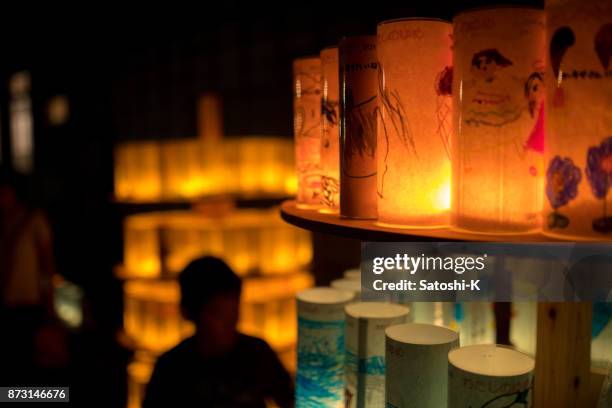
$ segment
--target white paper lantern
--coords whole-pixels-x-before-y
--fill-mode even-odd
[[[330,407],[343,407],[345,342],[344,337],[345,323],[344,308],[353,298],[353,293],[341,291],[336,289],[319,287],[302,291],[297,294],[298,324],[298,364],[296,386],[296,408],[321,406]]]
[[[346,348],[346,382],[345,403],[347,408],[362,407],[372,408],[385,407],[385,329],[390,326],[405,323],[407,319],[409,310],[406,306],[388,303],[372,302],[359,302],[346,306],[346,336],[345,340]]]
[[[448,408],[480,407],[511,407],[518,406],[531,407],[531,400],[532,376],[535,364],[534,360],[528,356],[510,348],[496,345],[474,345],[452,350],[448,355]]]
[[[447,399],[448,354],[451,349],[459,346],[459,333],[447,328],[428,324],[409,323],[389,327],[386,330],[386,398],[387,406],[403,408],[407,407],[430,408],[437,408],[446,407]]]

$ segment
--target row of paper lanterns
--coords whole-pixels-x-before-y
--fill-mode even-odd
[[[451,22],[416,18],[380,22],[375,36],[344,37],[337,47],[324,48],[318,56],[294,60],[294,126],[299,205],[339,213],[343,218],[376,219],[381,223],[404,227],[452,227],[475,232],[513,234],[543,230],[548,234],[577,238],[609,238],[612,234],[612,216],[607,202],[612,181],[612,5],[608,1],[547,1],[546,10],[522,7],[488,8],[459,13]]]
[[[375,302],[354,302],[354,292],[318,287],[297,293],[298,317],[298,357],[296,407],[320,406],[333,407],[413,407],[426,408],[482,406],[509,406],[515,404],[530,406],[534,365],[533,358],[508,347],[488,344],[459,347],[459,333],[446,327],[421,323],[408,323],[408,307],[398,304]]]

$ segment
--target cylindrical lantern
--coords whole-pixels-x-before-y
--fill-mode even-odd
[[[338,46],[324,48],[320,53],[321,65],[321,88],[322,92],[321,105],[321,155],[320,159],[321,167],[321,201],[326,210],[337,211],[339,206],[340,180],[339,171],[339,151],[340,137],[339,114],[339,101]]]
[[[531,395],[532,377],[535,364],[534,360],[528,356],[508,347],[492,345],[473,345],[452,350],[448,354],[448,408],[483,407],[498,407],[531,406]]]
[[[298,204],[318,206],[321,200],[320,193],[320,182],[321,178],[320,165],[321,125],[320,119],[321,105],[320,79],[321,71],[321,61],[319,57],[306,57],[294,60],[293,65],[294,105],[294,129],[296,160],[296,168],[298,179],[298,187],[297,200]]]
[[[377,49],[380,66],[378,78],[379,105],[382,118],[378,124],[378,218],[380,222],[407,226],[432,227],[449,225],[451,163],[450,158],[450,138],[452,127],[452,60],[451,45],[452,25],[447,22],[431,19],[401,19],[379,23],[377,31]]]
[[[344,218],[375,219],[377,215],[376,205],[377,197],[376,187],[377,173],[376,150],[376,138],[378,115],[377,93],[378,83],[378,66],[376,48],[376,36],[345,37],[340,43],[339,52],[340,59],[339,67],[341,96],[340,109],[341,115],[340,162],[340,213]]]
[[[448,354],[451,349],[459,346],[459,333],[447,328],[428,324],[408,323],[390,327],[386,329],[386,398],[387,406],[398,407],[402,408],[406,407],[435,408],[446,407],[447,399]]]
[[[593,0],[551,0],[546,2],[548,18],[548,39],[547,44],[549,61],[546,74],[547,113],[546,178],[544,212],[543,216],[546,233],[573,238],[596,238],[609,240],[612,236],[612,207],[609,194],[612,185],[612,3]]]
[[[507,7],[482,9],[458,14],[454,20],[454,41],[453,106],[454,128],[452,147],[452,224],[456,227],[482,233],[521,233],[538,229],[541,224],[541,200],[543,188],[543,157],[544,135],[543,128],[544,114],[541,84],[545,63],[545,16],[543,11],[524,7]]]
[[[361,292],[361,281],[357,280],[353,280],[342,278],[344,279],[340,279],[334,280],[330,282],[330,287],[337,289],[354,293],[355,297],[358,298]]]
[[[346,306],[346,336],[345,340],[346,348],[346,378],[345,407],[350,408],[356,407],[370,408],[385,407],[385,330],[388,326],[400,324],[406,322],[409,310],[406,306],[396,304],[376,302],[359,302]]]
[[[344,336],[345,323],[344,308],[353,298],[353,293],[329,288],[319,288],[303,290],[297,294],[298,322],[298,364],[296,386],[296,408],[325,406],[330,407],[343,407],[344,378],[344,355],[345,351]]]

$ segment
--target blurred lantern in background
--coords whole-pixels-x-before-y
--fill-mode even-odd
[[[547,46],[549,62],[546,74],[547,110],[546,181],[544,210],[545,232],[570,238],[609,239],[612,235],[612,219],[609,192],[612,188],[612,92],[612,6],[609,2],[568,0],[547,0],[546,5],[548,20]]]
[[[378,218],[380,222],[407,226],[436,227],[447,225],[450,206],[450,139],[452,123],[451,99],[452,85],[452,58],[451,47],[452,25],[447,22],[429,19],[403,19],[383,22],[378,25],[377,34],[378,59],[380,64],[378,75],[378,96],[381,119],[378,124]]]
[[[453,111],[454,117],[452,191],[452,224],[459,228],[486,233],[520,233],[538,229],[541,224],[541,201],[544,177],[542,162],[544,143],[544,97],[543,82],[545,62],[545,16],[542,10],[519,7],[481,9],[458,14],[454,20],[454,40]]]
[[[376,47],[376,36],[345,37],[340,41],[339,52],[340,59],[339,66],[341,97],[340,107],[341,127],[340,154],[340,212],[342,217],[362,219],[375,219],[377,215],[377,199],[376,186],[377,178],[376,141],[377,123],[379,114],[377,101],[378,67]]]
[[[340,192],[339,159],[340,130],[339,123],[339,86],[338,63],[338,46],[324,48],[320,53],[321,63],[321,88],[322,92],[321,107],[321,189],[321,200],[326,210],[337,211],[339,207]]]
[[[293,93],[295,151],[298,185],[297,200],[298,204],[318,206],[321,200],[320,191],[321,172],[320,166],[321,128],[320,116],[321,112],[321,92],[320,88],[321,62],[320,57],[305,57],[294,60],[293,65],[293,77],[294,95]]]
[[[158,199],[161,194],[160,145],[154,142],[133,142],[121,144],[115,147],[114,158],[114,174],[115,194],[117,199],[128,201],[152,201]]]

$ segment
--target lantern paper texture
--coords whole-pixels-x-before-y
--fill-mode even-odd
[[[474,345],[453,350],[448,353],[448,408],[480,407],[490,407],[531,406],[531,390],[535,363],[532,358],[508,347],[492,345]]]
[[[344,308],[353,298],[353,293],[329,288],[318,287],[297,293],[298,325],[298,364],[296,386],[296,408],[321,406],[339,408],[344,406],[343,400],[344,386],[345,323]]]
[[[459,346],[459,333],[447,328],[433,325],[416,323],[407,323],[386,328],[386,398],[387,406],[404,408],[405,407],[434,408],[446,407],[447,401],[448,353],[451,349]]]
[[[298,58],[293,62],[294,108],[294,127],[296,167],[298,179],[297,203],[316,206],[320,204],[320,184],[321,178],[320,163],[321,129],[320,115],[321,111],[321,92],[320,88],[321,62],[319,57]]]
[[[321,203],[330,210],[338,210],[339,206],[340,179],[339,174],[339,152],[340,138],[339,115],[339,100],[338,47],[333,46],[323,49],[320,54],[321,62],[321,89],[322,93],[321,104],[321,173]]]
[[[339,66],[341,97],[340,108],[341,116],[340,163],[341,168],[340,185],[340,212],[342,217],[364,219],[373,219],[377,218],[376,202],[377,198],[376,185],[377,176],[376,143],[377,122],[379,114],[377,100],[378,78],[378,66],[376,48],[376,36],[359,36],[342,38],[339,48],[340,61]]]
[[[612,186],[612,4],[593,0],[559,1],[546,1],[548,20],[547,48],[549,61],[546,73],[547,113],[546,178],[545,183],[544,224],[546,233],[577,239],[600,239],[609,240],[612,236],[612,218],[609,192]]]
[[[345,403],[347,408],[361,407],[366,408],[385,407],[385,329],[390,326],[405,323],[408,316],[409,308],[396,304],[373,302],[352,303],[346,307],[346,336],[345,340],[346,348],[346,380]]]
[[[538,229],[541,225],[541,200],[543,188],[544,106],[543,80],[545,63],[545,16],[542,10],[518,7],[482,9],[458,14],[454,20],[454,33],[453,112],[454,116],[452,190],[452,223],[455,227],[483,233],[520,233]]]
[[[452,128],[452,57],[451,48],[452,24],[443,21],[416,19],[386,21],[378,25],[377,36],[377,48],[380,67],[378,74],[379,107],[382,119],[378,124],[378,218],[380,222],[410,226],[428,227],[448,225],[450,204],[450,139]]]

